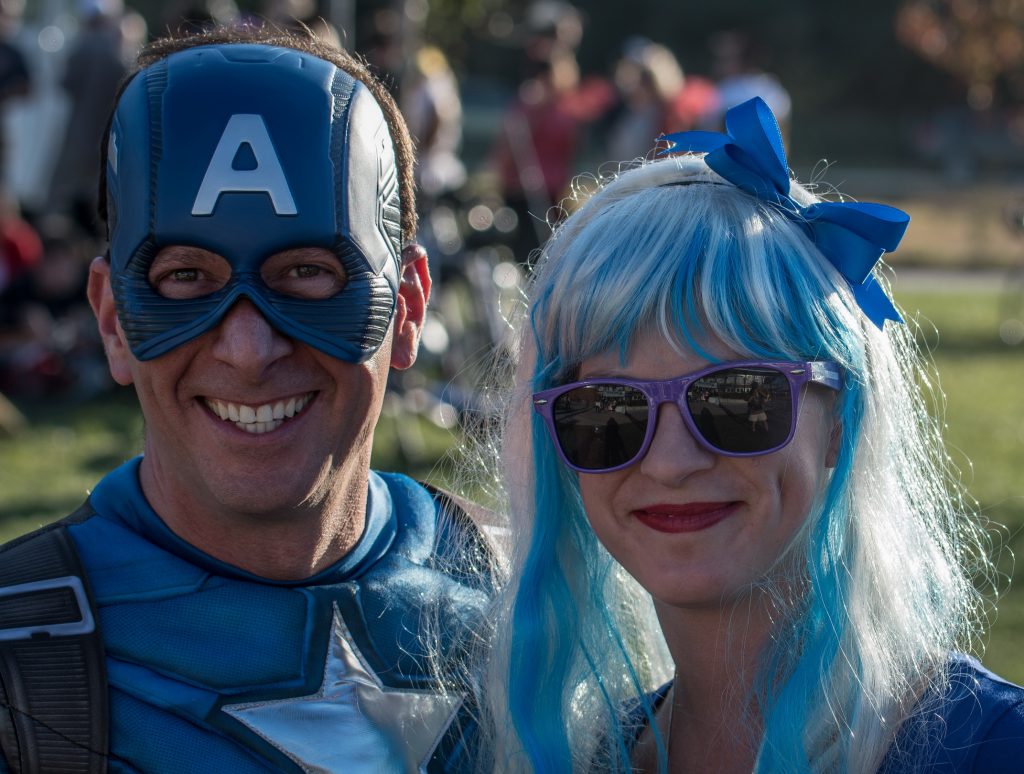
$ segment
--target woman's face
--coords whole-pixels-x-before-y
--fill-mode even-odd
[[[611,555],[661,603],[678,607],[713,606],[740,593],[768,573],[806,519],[815,498],[825,484],[838,436],[831,413],[834,392],[813,385],[802,394],[794,439],[781,450],[761,456],[741,458],[720,456],[704,449],[692,437],[673,403],[660,406],[655,435],[644,459],[613,473],[579,474],[580,489],[590,524]],[[582,362],[579,379],[606,376],[664,380],[696,371],[711,364],[694,355],[680,356],[657,331],[638,336],[624,367],[616,351]],[[723,359],[742,359],[723,348],[711,348]]]

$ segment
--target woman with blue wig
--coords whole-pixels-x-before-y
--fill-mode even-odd
[[[959,488],[919,384],[926,383],[926,365],[873,268],[883,252],[896,249],[910,218],[886,205],[823,200],[790,179],[778,126],[764,102],[755,99],[728,112],[725,133],[688,132],[666,137],[667,152],[608,180],[560,226],[545,248],[532,284],[504,456],[516,556],[489,673],[490,763],[496,771],[804,772],[1019,771],[1024,751],[1024,690],[1002,680],[966,654],[980,631],[994,574],[983,531]]]

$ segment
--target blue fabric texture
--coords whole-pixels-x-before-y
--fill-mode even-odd
[[[994,674],[972,658],[957,653],[951,658],[949,668],[949,690],[941,697],[931,697],[922,702],[920,714],[905,724],[880,770],[880,774],[907,774],[919,772],[938,774],[1017,772],[1024,770],[1024,688],[1011,683]]]
[[[111,772],[231,772],[235,774],[303,770],[287,752],[222,709],[227,705],[248,705],[307,696],[320,690],[334,622],[339,614],[366,667],[388,689],[430,692],[436,687],[426,665],[423,630],[430,620],[444,621],[444,649],[477,630],[490,590],[485,579],[454,578],[439,568],[438,505],[422,486],[402,475],[371,473],[365,533],[352,553],[314,577],[298,582],[271,582],[216,560],[176,537],[149,506],[138,482],[139,457],[105,476],[90,497],[96,515],[69,527],[92,585],[107,654],[111,709]],[[456,719],[435,749],[427,771],[457,771],[466,765]],[[345,746],[346,728],[337,729],[337,745]]]
[[[949,687],[943,696],[931,695],[922,700],[916,714],[905,722],[878,772],[884,774],[1004,774],[1024,771],[1024,688],[1009,682],[988,670],[972,657],[957,653],[949,659]],[[630,730],[635,731],[634,744],[647,725],[642,711],[638,705],[631,715]],[[671,687],[669,682],[647,696],[651,706],[657,709],[666,698]]]

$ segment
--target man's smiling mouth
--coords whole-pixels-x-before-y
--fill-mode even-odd
[[[252,406],[244,404],[228,402],[213,398],[203,398],[204,402],[211,411],[225,421],[233,423],[238,428],[254,434],[260,434],[275,430],[285,422],[297,415],[309,404],[316,393],[311,392],[304,395],[275,402]]]

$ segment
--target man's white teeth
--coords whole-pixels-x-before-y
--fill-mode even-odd
[[[223,420],[232,422],[240,429],[256,434],[268,432],[278,428],[283,422],[301,412],[314,395],[311,393],[304,396],[274,403],[263,404],[255,407],[243,404],[236,404],[213,399],[206,399],[207,406]]]

